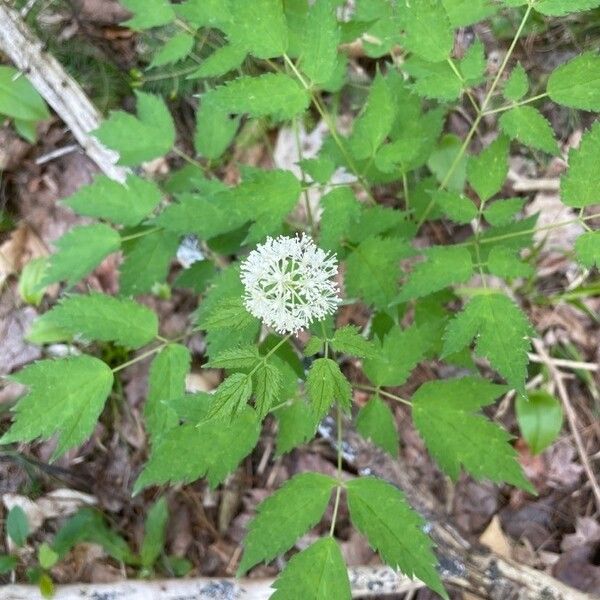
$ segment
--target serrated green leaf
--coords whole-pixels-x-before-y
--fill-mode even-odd
[[[256,320],[246,309],[241,298],[232,298],[224,301],[204,319],[200,323],[201,327],[207,330],[228,329],[240,330],[247,327],[256,321]]]
[[[276,120],[282,121],[289,119],[302,112],[308,107],[309,99],[307,93],[294,79],[282,73],[267,73],[256,77],[243,76],[233,80],[225,85],[208,92],[211,100],[219,105],[224,110],[237,114],[247,114],[252,117],[272,116]]]
[[[148,379],[148,391],[144,408],[144,415],[146,430],[150,437],[153,445],[169,430],[178,425],[178,415],[173,406],[173,401],[185,395],[186,377],[190,368],[191,356],[189,351],[186,347],[179,344],[168,344],[153,360],[150,367]]]
[[[347,294],[351,297],[355,297],[378,308],[387,308],[397,294],[399,273],[399,261],[411,255],[413,250],[402,240],[391,238],[385,239],[374,237],[364,240],[349,256],[346,264],[345,283]]]
[[[273,363],[263,363],[258,368],[254,375],[254,385],[255,409],[259,419],[264,418],[268,413],[276,401],[281,392],[282,386],[282,380],[280,371]]]
[[[324,344],[324,340],[317,336],[312,336],[309,340],[304,348],[303,352],[305,356],[311,356],[320,353],[323,348]]]
[[[545,118],[538,110],[531,106],[518,106],[507,111],[502,114],[499,120],[499,125],[503,132],[513,139],[517,140],[523,144],[546,152],[550,154],[555,155],[559,153],[559,149],[552,128],[549,123]]]
[[[14,421],[9,431],[0,438],[0,444],[30,441],[37,438],[48,439],[54,435],[58,437],[57,446],[51,458],[56,458],[69,449],[77,446],[86,440],[92,433],[113,383],[113,375],[111,370],[104,362],[89,356],[83,355],[59,360],[43,360],[29,365],[16,374],[11,376],[11,379],[29,388],[28,394],[21,398],[14,409]]]
[[[169,0],[119,0],[125,7],[135,15],[123,24],[132,29],[143,30],[168,24],[175,20],[175,15],[173,8]]]
[[[594,52],[586,52],[557,68],[550,76],[547,86],[547,94],[555,102],[572,108],[600,112],[600,56]]]
[[[430,170],[435,176],[439,183],[444,183],[444,187],[451,191],[463,192],[466,179],[467,155],[461,155],[462,140],[453,134],[445,134],[439,141],[437,146],[430,155],[427,161],[427,165]],[[450,178],[446,182],[448,172],[457,159],[458,161]]]
[[[333,489],[336,485],[336,480],[323,474],[309,472],[296,475],[260,504],[258,505],[256,516],[250,521],[244,543],[244,553],[237,573],[242,574],[260,562],[268,562],[291,548],[298,539],[318,523],[326,509]]]
[[[362,358],[372,357],[375,353],[375,349],[373,343],[363,337],[355,326],[351,325],[347,325],[335,331],[334,335],[331,342],[334,351],[343,353]]]
[[[478,211],[473,201],[464,195],[457,192],[451,192],[444,190],[437,190],[432,193],[432,198],[435,203],[446,216],[453,221],[460,224],[465,224],[470,222],[477,217]]]
[[[196,129],[194,135],[194,146],[198,154],[209,159],[216,159],[220,157],[231,143],[239,127],[239,118],[231,118],[228,111],[223,109],[219,104],[212,100],[209,94],[203,99],[196,116]]]
[[[119,152],[120,156],[119,163],[128,166],[138,165],[163,155],[170,151],[175,141],[175,127],[170,112],[161,97],[137,91],[136,95],[137,99],[137,117],[124,111],[113,111],[108,118],[93,133],[102,143]]]
[[[62,202],[80,215],[94,217],[108,220],[114,223],[133,226],[138,224],[153,211],[160,202],[162,197],[160,189],[152,182],[130,174],[125,184],[114,181],[103,175],[97,176],[91,184],[82,187],[73,195]]]
[[[314,85],[323,84],[330,80],[335,70],[337,59],[337,48],[340,38],[340,32],[335,12],[336,8],[334,0],[316,0],[308,10],[305,23],[305,31],[311,34],[301,37],[301,56],[300,67]]]
[[[179,236],[168,231],[158,230],[149,233],[125,245],[124,252],[124,260],[120,266],[120,292],[124,295],[139,295],[151,291],[155,284],[164,282],[167,276],[170,264],[179,245]]]
[[[296,399],[282,407],[279,407],[275,413],[278,423],[278,427],[276,443],[277,455],[280,456],[292,450],[298,446],[309,441],[313,437],[316,427],[315,418],[310,406],[302,399]]]
[[[314,181],[318,183],[324,184],[328,183],[335,170],[336,166],[333,160],[325,155],[310,159],[304,159],[299,161],[298,164],[305,173]],[[344,188],[335,188],[339,190]]]
[[[231,22],[232,18],[231,6],[229,2],[225,2],[222,0],[186,0],[178,4],[173,5],[173,9],[178,17],[190,23],[198,28],[208,26],[219,28]]]
[[[521,211],[525,203],[524,198],[511,198],[507,199],[501,199],[494,202],[486,207],[483,213],[485,218],[491,225],[498,226],[507,225],[513,221],[517,213]]]
[[[338,187],[328,193],[321,198],[320,203],[323,210],[320,223],[320,228],[319,245],[324,249],[339,252],[343,244],[351,229],[352,224],[358,222],[361,212],[361,206],[350,187]]]
[[[504,96],[509,100],[516,102],[522,99],[529,90],[529,82],[527,74],[519,61],[513,69],[505,85],[503,92]]]
[[[563,411],[560,403],[553,395],[540,390],[530,392],[528,399],[517,397],[516,402],[516,415],[520,430],[531,451],[535,455],[540,453],[556,440],[562,428],[563,420]]]
[[[419,96],[430,99],[435,99],[443,101],[451,101],[459,99],[462,89],[462,83],[449,65],[447,61],[439,62],[430,62],[423,60],[416,56],[412,56],[403,65],[407,73],[415,79],[412,88]]]
[[[269,600],[333,600],[350,600],[351,594],[347,571],[341,552],[333,537],[323,537],[301,552],[293,556],[273,585],[276,590]]]
[[[47,256],[33,259],[26,263],[21,272],[18,284],[18,291],[21,298],[25,303],[37,306],[41,303],[45,292],[45,287],[41,285],[48,262]]]
[[[441,0],[445,8],[453,28],[465,27],[476,23],[491,16],[497,11],[497,7],[492,4],[489,0]]]
[[[484,80],[487,63],[485,55],[485,48],[481,40],[476,39],[467,51],[464,57],[460,62],[460,69],[466,86],[471,87],[480,83]]]
[[[432,63],[445,60],[449,56],[454,44],[454,36],[447,13],[441,0],[421,0],[417,3],[407,4],[403,12],[403,17],[405,32],[402,44],[409,51]]]
[[[246,49],[242,46],[232,44],[228,44],[217,49],[209,56],[204,59],[200,67],[189,76],[188,79],[205,78],[215,78],[220,77],[241,66],[247,55]]]
[[[384,77],[378,72],[371,86],[364,108],[354,123],[353,130],[348,143],[353,156],[358,160],[373,157],[377,149],[386,138],[394,122],[396,109],[390,90]]]
[[[93,293],[89,295],[75,295],[66,297],[56,306],[39,319],[44,322],[44,328],[54,327],[68,333],[70,339],[74,336],[80,336],[90,341],[112,341],[123,346],[136,349],[152,341],[158,333],[158,318],[153,311],[142,305],[128,299],[121,299],[98,293]]]
[[[600,6],[600,0],[540,0],[533,5],[536,11],[548,16],[562,16],[570,13],[574,13],[592,9]]]
[[[490,250],[487,261],[487,267],[490,273],[497,276],[505,278],[525,277],[530,276],[533,272],[533,268],[528,264],[521,261],[514,251],[509,248],[502,246],[495,246]]]
[[[414,234],[414,230],[411,224],[407,219],[408,213],[386,206],[377,205],[375,206],[362,207],[358,221],[352,223],[348,235],[348,240],[354,244],[357,244],[369,238],[381,235],[386,237],[394,235],[399,236],[396,238],[390,238],[402,246],[407,238],[408,239]]]
[[[365,439],[369,439],[376,445],[395,457],[398,455],[398,449],[399,439],[394,416],[388,405],[377,396],[373,396],[366,405],[361,408],[356,419],[356,429]]]
[[[259,362],[260,358],[256,346],[252,345],[246,345],[228,349],[218,354],[203,367],[208,368],[238,369],[248,367],[253,367]]]
[[[596,266],[600,267],[600,231],[588,231],[579,236],[575,242],[575,249],[578,261],[585,267],[592,268],[596,265]]]
[[[476,156],[470,156],[467,168],[467,177],[470,184],[477,193],[481,200],[485,202],[495,194],[501,190],[508,174],[509,167],[508,158],[510,147],[509,138],[501,135]]]
[[[260,424],[255,413],[250,407],[245,407],[229,421],[218,419],[206,420],[197,425],[189,424],[182,425],[169,430],[153,450],[149,460],[134,486],[135,493],[152,484],[160,485],[172,481],[188,483],[206,476],[212,488],[222,481],[228,474],[236,468],[241,460],[251,452],[259,438]]]
[[[584,135],[578,148],[569,150],[569,168],[566,173],[561,179],[560,193],[562,202],[568,206],[581,208],[600,203],[600,169],[598,169],[598,157],[600,153],[600,122],[596,122]]]
[[[287,49],[288,44],[287,25],[283,11],[282,0],[254,0],[250,3],[245,0],[230,0],[230,7],[232,18],[231,23],[223,24],[222,28],[228,36],[232,43],[244,47],[250,53],[259,58],[266,59],[278,57],[284,54]]]
[[[109,226],[101,224],[81,226],[72,229],[55,242],[57,251],[50,256],[47,268],[40,285],[44,286],[64,280],[70,288],[96,268],[105,257],[119,249],[121,240],[117,232]]]
[[[164,548],[166,539],[167,525],[169,514],[168,506],[164,495],[150,507],[145,523],[144,539],[143,539],[140,551],[140,558],[141,566],[149,570],[158,559]]]
[[[6,66],[0,66],[0,114],[16,119],[24,121],[39,121],[49,118],[49,112],[45,102],[33,86],[25,76],[15,68]]]
[[[516,304],[503,294],[495,292],[476,296],[467,304],[464,310],[448,323],[445,334],[443,356],[456,353],[468,345],[475,337],[477,354],[488,359],[492,367],[505,378],[507,382],[521,394],[525,396],[525,382],[527,371],[530,326],[526,317]]]
[[[398,326],[394,326],[387,334],[379,345],[378,351],[373,358],[365,360],[364,365],[365,375],[377,386],[397,386],[405,383],[413,369],[424,357],[432,343],[422,333],[417,326],[413,325],[406,329],[402,329]]]
[[[413,420],[429,451],[441,467],[453,480],[457,480],[462,465],[476,480],[487,479],[496,482],[506,482],[532,492],[533,486],[527,481],[517,460],[517,453],[509,442],[511,438],[509,433],[479,413],[479,409],[492,403],[496,398],[508,389],[504,386],[496,385],[477,377],[428,382],[422,385],[413,396]]]
[[[437,561],[432,549],[433,543],[424,531],[425,525],[424,520],[409,507],[402,492],[392,485],[382,480],[370,476],[353,479],[347,485],[348,506],[352,523],[367,539],[370,545],[378,551],[383,560],[394,569],[399,569],[405,576],[418,578],[444,598],[448,598],[436,569]]]
[[[30,532],[29,522],[24,511],[19,505],[14,505],[8,512],[6,519],[6,532],[16,546],[20,547],[24,545]]]
[[[234,416],[240,412],[246,405],[252,394],[252,380],[250,376],[244,373],[234,373],[226,378],[215,391],[213,401],[207,415],[207,420],[215,417]]]
[[[314,361],[308,373],[306,383],[308,395],[315,417],[317,421],[321,420],[327,413],[336,399],[344,409],[350,406],[352,397],[350,384],[340,370],[338,365],[333,360],[326,358],[320,358]]]
[[[161,46],[153,56],[149,68],[153,68],[175,63],[187,57],[194,47],[195,37],[186,32],[178,32]]]
[[[435,246],[425,250],[426,261],[418,263],[413,269],[408,279],[401,289],[400,293],[394,301],[400,302],[428,295],[443,289],[449,286],[468,281],[471,277],[473,272],[473,265],[470,252],[465,247],[441,246]]]

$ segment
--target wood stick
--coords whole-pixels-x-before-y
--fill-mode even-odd
[[[118,153],[108,149],[89,133],[97,129],[101,121],[101,116],[76,81],[69,76],[57,60],[44,51],[42,42],[33,34],[16,11],[0,0],[0,48],[27,77],[35,88],[64,122],[89,157],[105,175],[117,181],[124,182],[128,171],[124,168],[116,165]]]

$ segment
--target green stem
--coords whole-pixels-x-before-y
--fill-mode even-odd
[[[548,92],[545,92],[518,102],[517,102],[494,109],[487,110],[482,114],[485,116],[507,111],[516,107],[528,104],[548,96]]]
[[[356,389],[366,391],[380,395],[412,407],[412,403],[409,401],[397,395],[387,391],[383,390],[379,387],[375,387],[361,384],[351,384]]]
[[[161,228],[155,227],[156,228],[151,228],[137,233],[121,237],[121,243],[139,238],[157,232],[161,230]]]
[[[341,409],[338,404],[336,413],[337,439],[336,449],[337,453],[337,476],[338,482],[334,504],[332,519],[329,535],[333,537],[335,529],[340,502],[342,487],[342,454],[343,438],[342,431],[343,423]]]

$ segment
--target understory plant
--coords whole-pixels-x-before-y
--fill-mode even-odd
[[[56,251],[22,287],[30,299],[52,284],[63,284],[62,299],[35,322],[27,337],[36,344],[70,342],[71,356],[37,361],[11,377],[29,389],[15,406],[13,424],[0,440],[2,444],[56,438],[55,458],[89,439],[123,369],[150,357],[144,417],[149,446],[147,461],[132,490],[202,479],[217,487],[255,448],[266,418],[277,423],[276,451],[279,456],[314,438],[325,419],[333,419],[337,440],[337,476],[308,472],[294,476],[260,504],[248,528],[238,573],[285,554],[333,508],[329,533],[289,558],[275,585],[273,599],[350,599],[347,571],[335,535],[340,506],[346,502],[351,522],[387,564],[447,597],[424,521],[394,485],[370,475],[345,480],[342,468],[343,430],[351,420],[361,435],[395,456],[399,445],[392,404],[406,405],[430,455],[454,481],[462,473],[535,492],[519,464],[509,433],[482,411],[512,389],[528,419],[538,420],[549,404],[528,399],[528,352],[534,331],[519,301],[519,289],[534,283],[536,215],[522,216],[526,198],[504,194],[511,151],[526,152],[542,165],[561,153],[561,146],[542,111],[551,101],[566,111],[600,111],[600,55],[583,51],[534,84],[514,55],[522,37],[548,20],[600,6],[599,0],[359,0],[351,6],[340,0],[197,0],[121,0],[133,15],[126,25],[138,31],[148,53],[148,71],[135,75],[137,114],[113,111],[94,134],[131,169],[124,183],[100,175],[63,203],[76,213],[98,221],[74,227],[56,243]],[[574,214],[543,229],[579,224],[583,230],[574,250],[582,272],[589,273],[600,261],[600,233],[590,229],[600,188],[600,123],[584,132],[579,148],[568,151],[568,169],[561,179],[560,199]],[[269,145],[269,133],[280,126],[295,131],[299,171],[240,166],[240,183],[228,186],[218,178],[238,147],[253,139]],[[199,303],[188,330],[175,340],[161,337],[158,315],[136,298],[150,293],[165,297],[179,288],[195,293]],[[516,23],[499,64],[492,65],[477,34],[467,48],[455,47],[455,31],[502,19]],[[213,393],[185,392],[192,357],[185,341],[199,330],[206,343],[204,367],[223,370],[223,380]],[[175,100],[179,85],[198,96],[193,155],[184,150],[167,102]],[[121,253],[119,294],[87,293],[81,283],[108,255]],[[423,360],[444,363],[453,377],[425,382],[408,398],[396,393]],[[358,48],[375,65],[369,85],[357,84],[347,57]],[[301,135],[321,120],[328,129],[319,152],[305,158]],[[148,177],[141,165],[165,155],[181,166],[162,179]],[[458,106],[470,124],[464,139],[444,131],[447,118]],[[340,311],[358,305],[369,309],[366,324],[338,326]],[[350,128],[338,125],[341,108],[357,113]],[[369,393],[368,403],[356,407],[353,389]],[[156,91],[157,81],[165,85],[166,99]],[[119,364],[101,357],[122,355]]]

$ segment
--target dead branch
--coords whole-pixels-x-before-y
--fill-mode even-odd
[[[102,145],[90,132],[98,128],[102,117],[76,81],[69,76],[57,60],[44,51],[43,44],[30,30],[16,11],[7,6],[4,1],[0,0],[0,48],[27,77],[32,84],[65,123],[91,160],[95,162],[102,172],[109,177],[118,181],[125,181],[127,170],[116,165],[118,154]]]

